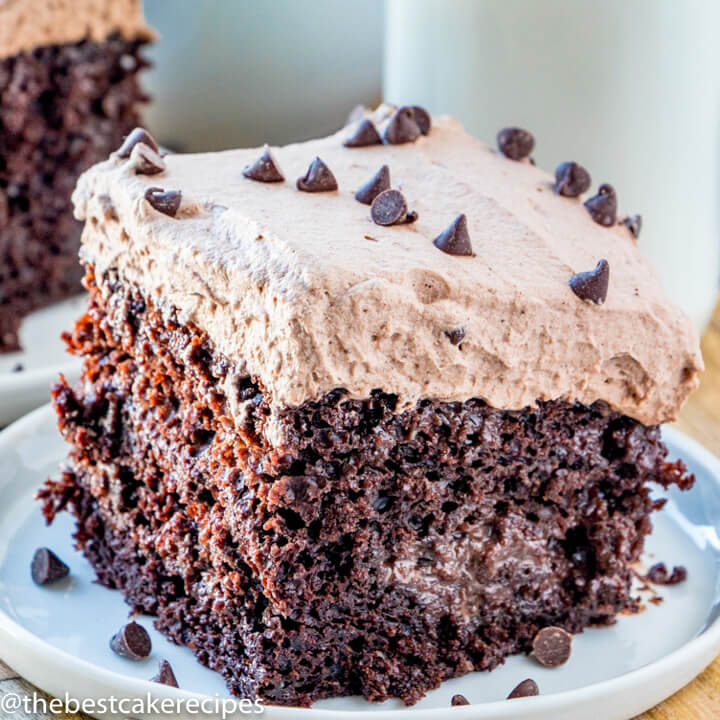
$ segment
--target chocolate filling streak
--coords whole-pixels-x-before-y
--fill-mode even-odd
[[[425,400],[409,411],[394,413],[394,395],[379,391],[364,400],[349,400],[341,389],[271,417],[260,381],[237,374],[198,328],[181,324],[171,311],[161,313],[146,297],[111,273],[97,282],[88,268],[89,308],[67,340],[72,351],[85,357],[84,383],[75,390],[63,382],[53,389],[62,434],[73,446],[66,472],[40,492],[48,521],[66,507],[77,516],[77,540],[104,585],[120,589],[132,607],[157,615],[156,626],[175,642],[189,646],[203,663],[223,674],[232,693],[282,704],[306,705],[320,698],[354,693],[379,701],[395,695],[412,704],[445,679],[474,670],[493,669],[509,654],[529,651],[537,630],[554,624],[576,633],[591,624],[611,624],[618,611],[638,609],[630,593],[630,563],[638,558],[650,528],[649,514],[663,504],[650,498],[647,482],[690,488],[693,481],[681,463],[668,464],[658,428],[644,426],[599,404],[588,407],[555,400],[516,412],[493,409],[480,400],[450,403]]]
[[[123,136],[138,122],[137,106],[144,99],[135,75],[146,64],[139,54],[144,41],[127,41],[116,36],[102,43],[84,41],[72,44],[47,46],[0,60],[0,353],[19,349],[17,333],[21,317],[34,309],[81,290],[82,269],[76,261],[80,240],[80,224],[73,219],[70,197],[79,174],[92,164],[103,159],[120,144]]]

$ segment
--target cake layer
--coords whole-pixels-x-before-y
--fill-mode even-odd
[[[0,352],[18,349],[17,331],[22,316],[36,308],[80,290],[82,270],[77,261],[81,226],[73,219],[70,197],[79,173],[108,154],[138,121],[137,110],[142,98],[135,74],[145,64],[138,54],[143,41],[125,39],[115,36],[100,43],[87,41],[37,48],[34,52],[0,59]],[[25,7],[25,2],[16,2],[11,7]],[[6,11],[0,3],[0,16]]]
[[[70,348],[85,358],[84,379],[76,390],[62,383],[53,390],[63,435],[73,445],[68,472],[42,492],[48,519],[68,505],[78,518],[78,541],[105,584],[121,589],[132,606],[158,615],[157,627],[225,676],[232,691],[278,703],[305,704],[322,697],[359,692],[376,701],[397,695],[412,703],[444,679],[475,669],[491,669],[510,653],[527,651],[538,629],[559,624],[575,633],[591,623],[611,623],[617,612],[636,608],[630,593],[630,563],[639,557],[655,504],[649,496],[648,483],[691,485],[680,463],[668,465],[658,431],[597,404],[591,407],[551,400],[519,411],[496,410],[479,400],[451,403],[426,400],[400,411],[394,394],[378,391],[364,399],[351,399],[342,389],[275,414],[273,443],[264,427],[272,415],[263,383],[239,372],[199,328],[185,323],[114,271],[97,277],[89,268],[90,307],[70,338]]]
[[[588,405],[600,400],[648,425],[670,420],[694,386],[702,364],[696,333],[685,316],[666,301],[656,275],[626,226],[603,227],[594,221],[580,199],[556,195],[549,175],[527,162],[514,162],[468,136],[456,121],[434,117],[432,130],[412,143],[351,148],[342,146],[352,127],[328,138],[272,149],[285,182],[259,182],[243,176],[243,167],[259,158],[261,149],[166,157],[167,171],[151,176],[135,174],[134,163],[115,157],[85,173],[74,196],[77,217],[87,221],[82,255],[100,270],[115,266],[155,302],[177,308],[180,318],[201,326],[224,357],[263,382],[271,407],[297,406],[343,387],[352,398],[367,398],[374,389],[389,388],[398,398],[398,408],[412,408],[422,398],[461,402],[474,396],[494,407],[519,410],[540,400],[563,399]],[[402,189],[416,222],[385,227],[372,222],[369,207],[355,200],[354,193],[387,163],[393,187]],[[610,263],[608,300],[601,306],[579,300],[567,283],[574,273],[593,269],[602,257]],[[432,242],[461,212],[466,214],[474,256],[454,256],[440,251]],[[299,191],[295,183],[318,155],[337,178],[337,191],[313,193]],[[182,192],[182,204],[175,218],[157,211],[143,198],[151,185]]]

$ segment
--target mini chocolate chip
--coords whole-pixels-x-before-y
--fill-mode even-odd
[[[650,568],[646,576],[647,580],[654,584],[669,585],[674,585],[682,582],[687,579],[687,571],[685,567],[681,566],[675,566],[670,574],[664,563],[657,563]]]
[[[570,657],[572,648],[572,635],[563,629],[555,626],[551,626],[542,629],[538,632],[533,641],[533,651],[538,661],[543,665],[547,667],[557,667],[566,663]]]
[[[157,187],[151,187],[146,190],[144,197],[155,210],[171,217],[175,217],[180,206],[182,197],[182,192],[173,190],[167,191]]]
[[[166,168],[165,163],[160,155],[146,144],[138,142],[132,150],[130,157],[130,162],[136,174],[143,175],[155,175],[163,172]]]
[[[284,182],[284,177],[278,166],[272,154],[268,145],[265,145],[263,152],[260,157],[243,169],[242,173],[244,177],[257,181],[267,183]]]
[[[558,166],[555,172],[555,191],[560,195],[568,197],[576,197],[587,191],[591,184],[591,177],[587,170],[575,162],[564,162]]]
[[[472,256],[473,254],[467,224],[467,219],[465,214],[460,214],[455,219],[433,242],[435,246],[447,254],[461,256]]]
[[[634,215],[625,217],[622,222],[630,231],[634,238],[638,238],[642,228],[642,217],[639,213]]]
[[[47,585],[69,576],[69,567],[53,552],[47,548],[38,548],[34,554],[31,565],[31,575],[34,582],[39,585]]]
[[[153,682],[173,687],[178,688],[178,683],[173,670],[168,660],[162,659],[159,664],[158,673],[150,680]]]
[[[404,220],[407,214],[407,205],[404,196],[400,191],[393,189],[389,189],[380,193],[373,201],[371,207],[371,215],[372,219],[376,224],[384,226],[389,226],[400,222]]]
[[[151,640],[145,628],[133,621],[122,627],[112,638],[110,642],[111,649],[117,654],[132,660],[140,660],[149,656],[151,652]]]
[[[594,270],[578,273],[572,276],[569,281],[570,288],[580,299],[600,305],[605,302],[607,295],[609,283],[609,265],[606,259],[601,259],[598,263]]]
[[[539,689],[537,683],[532,679],[528,678],[517,685],[508,696],[507,699],[513,699],[525,697],[535,696],[539,695]]]
[[[465,327],[461,327],[456,329],[446,330],[443,331],[446,336],[452,345],[457,345],[465,338],[466,332]]]
[[[374,124],[368,119],[364,117],[357,126],[353,133],[342,143],[346,147],[361,147],[382,144],[382,140]]]
[[[497,141],[499,149],[504,156],[510,159],[517,161],[529,156],[534,148],[535,143],[533,135],[527,131],[523,129],[515,127],[508,127],[502,129],[497,136]]]
[[[338,186],[334,175],[320,158],[316,157],[309,166],[305,175],[297,180],[297,188],[302,191],[307,192],[324,192],[337,190]]]
[[[614,188],[608,184],[602,184],[599,189],[598,194],[586,200],[584,204],[594,221],[599,224],[606,227],[614,225],[616,221],[617,205],[617,198]]]
[[[415,114],[413,108],[404,106],[397,109],[391,118],[384,132],[383,139],[386,144],[401,144],[413,142],[419,138],[422,133],[415,119]]]
[[[427,110],[419,106],[412,106],[414,119],[420,130],[423,135],[428,135],[431,129],[432,122],[431,117]]]
[[[159,146],[149,132],[142,128],[136,127],[125,137],[120,147],[115,154],[118,157],[124,159],[129,158],[133,148],[139,143],[149,146],[154,152],[159,153]]]
[[[454,694],[451,699],[451,706],[464,706],[470,704],[466,697],[461,694]]]
[[[370,180],[361,187],[355,194],[355,199],[364,204],[371,205],[374,199],[381,193],[391,187],[390,174],[389,169],[387,165],[383,165]]]
[[[417,212],[413,210],[413,211],[408,212],[405,218],[402,222],[404,224],[411,224],[417,221],[418,217],[419,217]]]

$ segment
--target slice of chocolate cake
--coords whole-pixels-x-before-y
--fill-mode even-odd
[[[430,118],[418,109],[383,110],[380,126],[280,148],[158,158],[139,132],[118,154],[83,175],[74,196],[77,215],[86,222],[81,253],[91,298],[68,343],[84,360],[84,378],[76,388],[62,382],[53,390],[61,431],[72,447],[67,469],[41,492],[48,520],[67,507],[77,516],[77,540],[104,585],[120,589],[134,609],[157,615],[156,627],[224,676],[232,692],[273,703],[306,705],[319,698],[356,693],[377,701],[396,695],[411,704],[446,678],[499,665],[507,654],[529,651],[539,629],[556,625],[574,633],[634,608],[630,564],[639,558],[655,508],[648,484],[691,486],[682,462],[668,464],[657,424],[672,418],[696,383],[702,365],[696,334],[684,316],[669,305],[627,226],[604,227],[579,199],[554,192],[552,178],[526,161],[515,161],[470,138],[452,118]]]
[[[19,349],[17,330],[22,316],[37,308],[81,290],[82,269],[77,261],[81,227],[72,218],[71,192],[81,172],[106,156],[138,121],[137,108],[143,98],[135,75],[145,65],[138,51],[152,37],[143,20],[140,0],[22,0],[0,3],[0,353]]]

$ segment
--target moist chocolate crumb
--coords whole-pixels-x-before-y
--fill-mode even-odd
[[[42,548],[36,549],[31,566],[31,575],[34,582],[38,585],[42,586],[51,584],[68,576],[69,574],[69,567],[53,552],[47,548]]]
[[[261,182],[267,183],[284,182],[284,177],[270,150],[269,146],[265,144],[263,152],[253,163],[248,165],[243,169],[242,173],[244,177]]]
[[[466,334],[466,329],[463,327],[447,330],[443,331],[446,336],[452,345],[457,345],[464,339]]]
[[[143,175],[155,175],[163,172],[166,168],[165,163],[160,155],[150,147],[143,143],[137,143],[133,149],[130,156],[130,162],[136,174]]]
[[[140,660],[149,656],[152,648],[150,638],[145,628],[133,621],[124,626],[111,638],[110,645],[111,649],[117,654],[132,660]]]
[[[416,123],[419,128],[422,135],[428,135],[431,129],[432,124],[431,117],[427,110],[420,106],[412,106],[413,116]]]
[[[598,194],[586,200],[584,204],[586,208],[595,222],[603,226],[608,227],[614,225],[616,221],[617,207],[617,198],[614,188],[608,184],[602,184],[599,189]]]
[[[639,213],[634,215],[625,217],[621,222],[627,227],[633,236],[636,240],[639,236],[642,228],[642,217]]]
[[[465,214],[460,214],[455,219],[440,235],[436,237],[433,243],[435,246],[447,254],[461,256],[472,256],[473,254],[467,224],[467,219]]]
[[[524,129],[516,127],[505,127],[497,134],[497,142],[499,150],[505,157],[517,161],[529,156],[535,145],[535,141],[533,135]]]
[[[177,680],[171,665],[166,659],[162,659],[159,664],[158,671],[156,675],[150,680],[153,682],[177,688],[179,687]]]
[[[551,626],[542,629],[538,632],[533,641],[533,651],[537,659],[543,666],[550,667],[557,667],[566,663],[570,658],[572,647],[572,635],[560,627]]]
[[[391,118],[386,128],[383,139],[386,144],[402,144],[413,142],[419,138],[422,132],[415,119],[415,113],[412,107],[404,106],[397,109]]]
[[[667,585],[674,585],[683,582],[687,579],[687,569],[683,566],[674,566],[672,572],[668,573],[667,566],[661,562],[652,566],[645,577],[650,582],[654,584]]]
[[[147,201],[155,210],[171,217],[175,217],[180,206],[182,197],[181,191],[171,190],[167,191],[158,187],[151,187],[146,190],[144,197]]]
[[[355,193],[355,199],[364,204],[371,205],[378,195],[391,187],[390,174],[389,169],[387,165],[383,165],[368,182],[367,182]]]
[[[333,174],[324,162],[317,156],[309,166],[305,175],[297,180],[297,187],[300,191],[309,192],[324,192],[338,190],[337,182]]]
[[[454,694],[451,699],[451,706],[462,706],[470,704],[466,697],[461,694]]]
[[[604,303],[607,297],[609,282],[609,265],[606,259],[601,259],[598,263],[594,270],[578,273],[572,276],[569,281],[570,289],[582,300],[600,305]]]
[[[567,197],[576,197],[587,191],[591,184],[591,177],[587,170],[575,162],[563,162],[557,168],[555,172],[555,182],[554,189],[560,195]]]
[[[125,137],[120,147],[115,154],[119,158],[125,159],[129,158],[134,147],[138,144],[143,144],[151,148],[154,152],[159,154],[160,150],[157,143],[148,131],[140,127],[136,127]]]
[[[532,679],[528,678],[517,685],[510,693],[507,697],[507,699],[513,699],[525,697],[535,696],[539,695],[539,689],[537,683]]]
[[[364,118],[359,123],[352,134],[342,143],[346,147],[361,147],[382,144],[382,140],[374,124],[368,118]]]
[[[373,200],[371,208],[371,215],[372,219],[376,224],[384,226],[389,226],[403,221],[407,215],[407,206],[406,201],[403,195],[400,191],[394,189],[390,189],[382,192]]]

